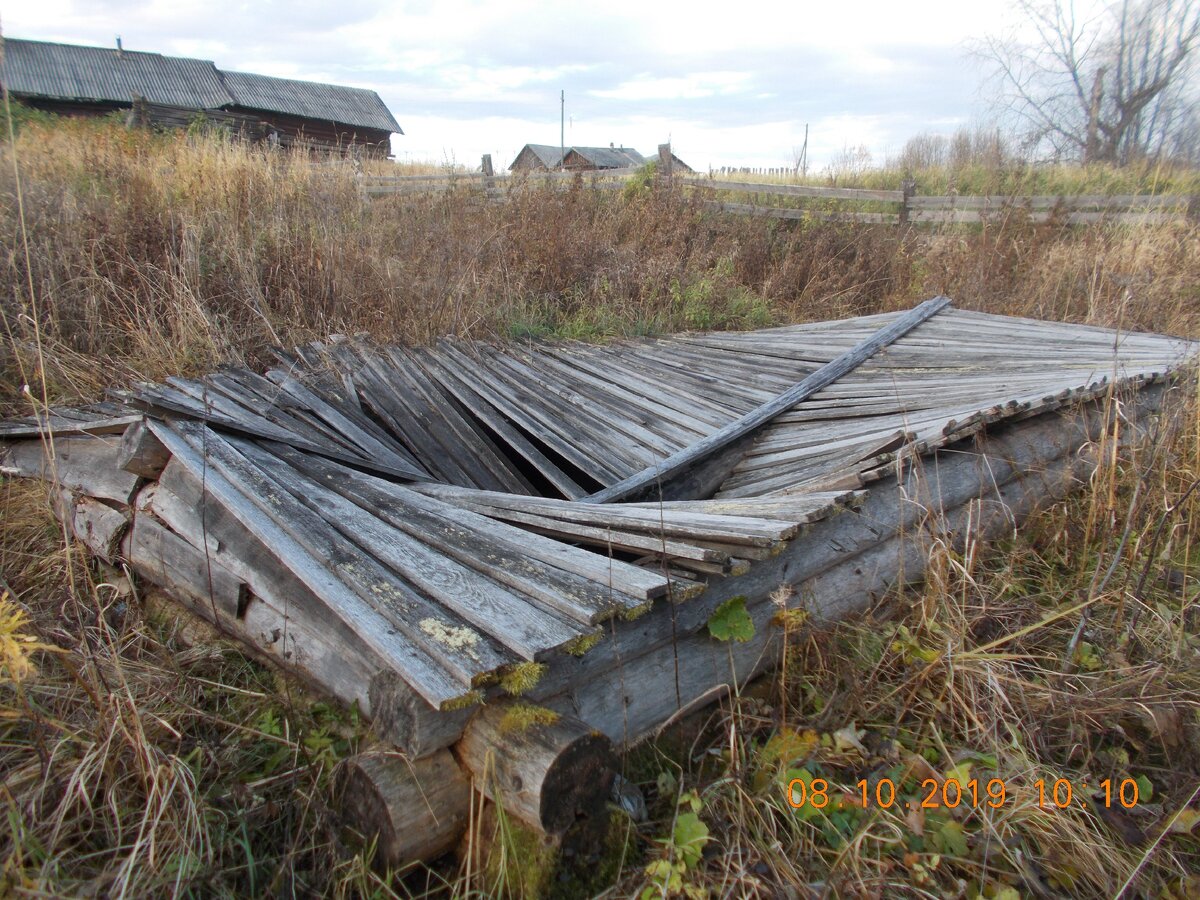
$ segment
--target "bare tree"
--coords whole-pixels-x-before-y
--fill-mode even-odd
[[[1195,63],[1200,41],[1200,5],[1191,0],[1116,0],[1100,14],[1086,20],[1077,16],[1071,0],[1017,0],[1017,8],[1028,17],[1034,36],[1029,40],[990,36],[976,49],[994,68],[1003,105],[1022,122],[1030,144],[1051,149],[1056,157],[1123,164],[1137,158],[1180,152],[1179,140],[1190,132],[1196,95]]]

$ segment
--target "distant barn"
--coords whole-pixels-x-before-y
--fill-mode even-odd
[[[508,168],[513,172],[554,171],[563,168],[572,171],[596,171],[639,167],[657,158],[644,156],[631,148],[610,146],[606,147],[568,147],[564,155],[559,146],[532,144],[526,144]],[[672,154],[672,163],[675,171],[692,172],[692,169]]]
[[[131,122],[172,127],[185,126],[199,118],[231,128],[249,138],[286,146],[296,145],[337,152],[359,147],[373,157],[389,155],[391,133],[404,133],[376,92],[358,88],[220,70],[210,61],[125,50],[121,47],[103,48],[6,38],[0,77],[12,96],[31,107],[62,115],[95,116],[128,109]]]

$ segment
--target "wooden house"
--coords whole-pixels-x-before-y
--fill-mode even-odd
[[[557,146],[534,144],[526,144],[508,168],[514,172],[522,172],[555,171],[559,169],[563,151]]]
[[[354,147],[376,157],[390,154],[390,135],[404,133],[376,92],[365,89],[221,70],[212,61],[125,50],[121,46],[105,48],[6,38],[0,79],[14,98],[34,108],[62,115],[97,116],[128,109],[132,123],[167,127],[185,126],[199,117],[234,130],[249,139],[285,146],[299,145],[325,151],[344,152]]]
[[[654,160],[656,156],[646,157],[632,148],[614,146],[604,147],[568,147],[564,154],[559,146],[532,144],[526,144],[508,168],[514,172],[537,172],[554,171],[564,168],[570,171],[597,171],[636,168]],[[687,173],[695,171],[672,153],[673,171]]]

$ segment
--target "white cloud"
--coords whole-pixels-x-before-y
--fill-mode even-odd
[[[752,72],[704,72],[688,74],[680,77],[653,77],[645,75],[623,82],[614,88],[594,90],[590,92],[593,96],[615,100],[662,100],[695,99],[735,94],[746,90],[752,78]]]
[[[848,146],[866,144],[879,159],[913,133],[967,120],[978,108],[975,67],[961,54],[967,39],[1016,25],[1008,0],[925,0],[911,5],[888,0],[858,0],[852,5],[813,0],[750,0],[710,13],[693,3],[670,2],[601,9],[544,0],[514,0],[501,4],[472,0],[262,0],[252,3],[213,0],[9,0],[4,11],[4,31],[13,36],[111,46],[120,33],[127,48],[210,58],[221,67],[369,87],[379,91],[407,133],[395,141],[399,152],[441,159],[450,154],[473,165],[484,151],[502,159],[528,141],[552,143],[558,140],[559,91],[567,92],[568,142],[587,144],[625,143],[647,152],[672,134],[683,158],[696,165],[787,165],[810,125],[810,158],[818,162]],[[1077,0],[1078,5],[1094,10],[1103,0]]]

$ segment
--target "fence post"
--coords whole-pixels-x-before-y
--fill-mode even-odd
[[[486,199],[491,199],[494,191],[494,173],[492,161],[490,154],[483,154],[481,161],[482,183],[483,188]]]
[[[673,158],[671,150],[671,145],[668,143],[658,145],[658,154],[659,158],[658,169],[658,173],[666,182],[670,187],[672,176],[672,162]]]
[[[909,223],[910,211],[910,202],[915,193],[916,184],[914,180],[910,179],[905,179],[902,184],[903,197],[899,214],[899,224],[906,227]]]

